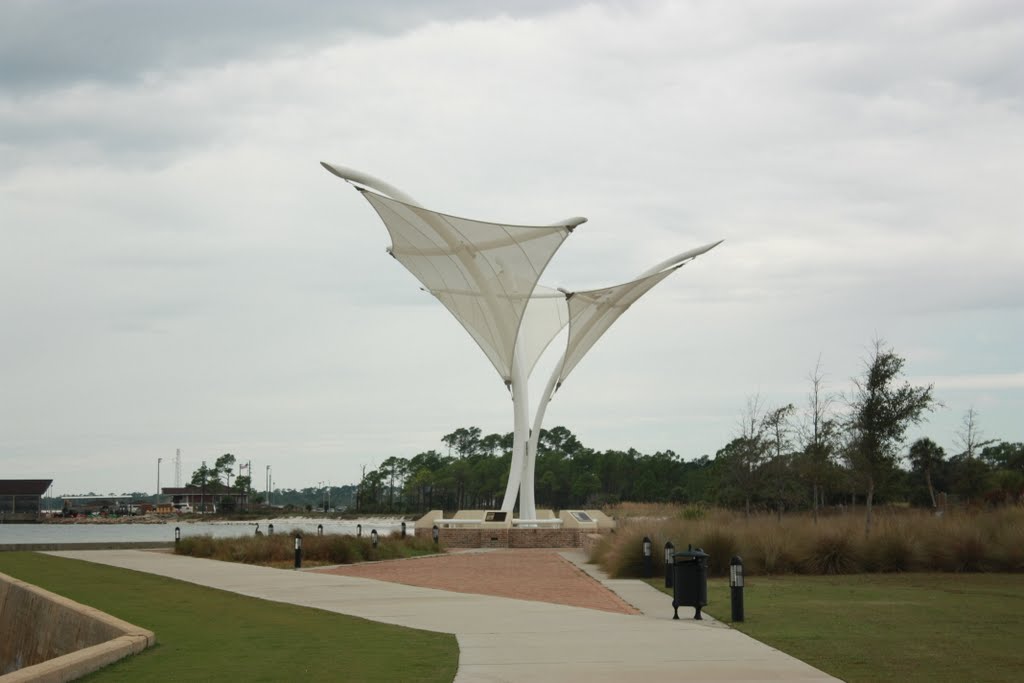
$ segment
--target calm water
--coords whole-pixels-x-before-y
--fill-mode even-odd
[[[208,534],[218,537],[254,535],[257,522],[197,522],[173,521],[156,524],[0,524],[0,544],[42,543],[136,542],[174,541],[174,527],[180,527],[182,537]],[[258,519],[261,532],[267,533],[269,524],[273,524],[275,534],[286,533],[298,528],[304,534],[317,534],[317,524],[322,524],[325,534],[356,534],[358,524],[362,524],[362,534],[367,537],[374,528],[382,536],[400,531],[401,519],[389,518],[373,518],[357,520],[341,520],[306,518]],[[413,524],[407,521],[407,533],[411,535],[413,531]]]

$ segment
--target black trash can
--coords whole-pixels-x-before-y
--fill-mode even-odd
[[[707,572],[709,555],[698,548],[673,553],[673,597],[674,619],[678,619],[678,608],[682,606],[689,606],[695,608],[694,620],[702,620],[701,608],[708,604],[707,591]]]

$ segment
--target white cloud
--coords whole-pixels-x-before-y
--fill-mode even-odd
[[[1024,389],[1024,372],[1011,373],[964,375],[955,375],[920,377],[914,378],[918,382],[924,384],[933,384],[940,387],[945,391],[996,391],[1018,389]]]
[[[970,384],[964,377],[1020,377],[1024,205],[1016,187],[1024,169],[1020,93],[1022,12],[1010,6],[970,2],[916,5],[677,3],[563,5],[542,13],[479,13],[377,22],[254,28],[274,49],[235,44],[177,61],[188,42],[169,38],[157,53],[124,48],[130,68],[89,79],[23,74],[17,93],[0,96],[0,316],[3,320],[0,458],[12,476],[56,476],[94,490],[147,488],[151,459],[185,449],[188,468],[226,451],[275,468],[280,485],[352,480],[360,464],[438,447],[440,436],[463,424],[510,431],[511,405],[497,376],[461,329],[384,251],[386,234],[370,207],[316,162],[333,160],[385,177],[435,209],[478,218],[538,224],[581,213],[590,218],[556,256],[545,281],[579,288],[618,283],[668,255],[722,237],[727,242],[654,289],[598,344],[552,403],[547,424],[566,424],[593,448],[672,449],[688,457],[712,453],[729,439],[746,396],[760,390],[770,402],[802,402],[803,380],[820,352],[837,390],[845,388],[875,334],[905,354],[911,376],[932,376],[948,407],[927,426],[939,441],[948,440],[966,407],[983,404],[989,434],[1019,441],[1020,384]]]

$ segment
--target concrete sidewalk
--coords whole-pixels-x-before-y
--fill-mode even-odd
[[[635,580],[618,588],[636,591],[632,598],[619,594],[649,616],[626,615],[546,603],[444,591],[352,577],[275,569],[143,551],[110,550],[52,552],[58,556],[100,563],[160,575],[262,599],[312,607],[403,626],[455,634],[461,647],[457,682],[484,681],[528,681],[532,683],[579,680],[594,681],[650,681],[654,677],[691,681],[837,681],[804,663],[714,621],[671,620],[671,607],[649,586]]]

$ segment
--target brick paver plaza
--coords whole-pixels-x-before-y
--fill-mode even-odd
[[[640,614],[638,610],[564,558],[556,549],[514,549],[483,552],[464,552],[394,561],[358,564],[322,569],[317,572],[360,577],[442,590],[553,603],[626,614]]]

